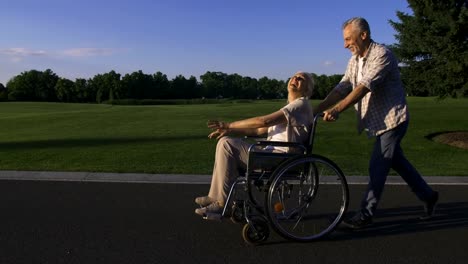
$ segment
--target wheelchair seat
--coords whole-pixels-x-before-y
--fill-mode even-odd
[[[262,140],[257,141],[250,146],[247,165],[247,168],[240,173],[240,175],[244,175],[250,179],[265,176],[265,174],[271,174],[281,163],[290,158],[303,154],[309,154],[311,147],[310,149],[307,142],[311,142],[312,131],[313,127],[309,127],[308,141],[303,143],[291,142],[270,141]],[[287,148],[287,151],[276,150],[278,148],[283,149]]]

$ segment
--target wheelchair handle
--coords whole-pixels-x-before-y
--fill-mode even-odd
[[[317,123],[319,118],[324,116],[324,113],[322,112],[318,114],[317,114],[314,116],[312,125],[310,135],[309,142],[307,150],[308,155],[309,154],[311,154],[313,147],[314,140],[316,129]]]
[[[320,117],[324,117],[325,115],[322,111],[321,113],[314,115],[313,122],[313,126],[314,128],[319,118]]]

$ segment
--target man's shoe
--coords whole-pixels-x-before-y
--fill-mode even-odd
[[[224,208],[225,207],[221,206],[218,202],[214,202],[205,207],[195,209],[195,213],[204,217],[207,217],[208,215],[217,214],[221,215],[222,212]]]
[[[201,206],[201,207],[205,207],[209,205],[215,201],[215,200],[211,198],[208,196],[201,196],[203,197],[199,197],[195,198],[195,203]]]
[[[424,206],[425,212],[422,216],[419,217],[420,220],[427,220],[433,217],[435,212],[435,210],[439,197],[439,196],[438,192],[434,192],[433,196],[425,202]]]
[[[371,225],[372,223],[372,217],[368,216],[366,216],[360,212],[359,212],[349,219],[343,221],[342,224],[345,227],[349,229],[357,230]]]

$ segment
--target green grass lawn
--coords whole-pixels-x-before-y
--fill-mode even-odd
[[[261,101],[263,102],[230,104],[150,106],[118,106],[90,104],[34,103],[6,102],[0,103],[0,170],[26,170],[167,173],[210,174],[212,168],[216,141],[207,138],[209,131],[206,127],[206,120],[211,119],[220,119],[230,121],[271,112],[284,105],[283,101]],[[433,98],[408,98],[411,120],[409,130],[402,144],[408,159],[425,175],[468,175],[468,151],[448,146],[428,140],[425,136],[434,132],[468,130],[468,99],[455,99],[437,100]],[[339,165],[346,175],[367,175],[367,163],[373,141],[368,139],[366,135],[357,135],[354,110],[350,109],[343,114],[338,122],[331,123],[319,122],[315,148],[315,153],[329,157]]]

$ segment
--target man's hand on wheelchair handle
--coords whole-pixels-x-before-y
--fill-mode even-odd
[[[339,116],[339,112],[336,108],[332,108],[332,109],[327,110],[323,112],[323,120],[326,121],[334,121],[338,120]]]

